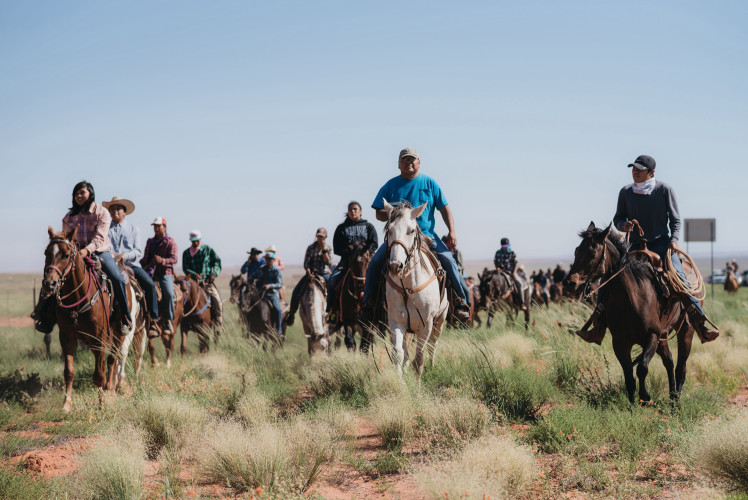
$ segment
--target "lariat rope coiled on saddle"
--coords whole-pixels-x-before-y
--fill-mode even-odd
[[[681,259],[686,261],[693,270],[696,278],[694,282],[689,281],[687,277],[685,278],[678,274],[672,264],[671,258],[673,250],[668,248],[666,261],[663,266],[663,270],[668,277],[671,285],[677,293],[679,293],[691,296],[700,301],[705,298],[703,279],[694,262],[689,255],[681,250],[677,251]]]

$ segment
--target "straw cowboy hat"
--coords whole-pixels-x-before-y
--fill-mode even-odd
[[[135,206],[133,202],[129,200],[120,198],[119,196],[114,196],[110,201],[106,201],[102,202],[102,206],[107,209],[112,205],[119,205],[124,207],[127,215],[133,212],[135,208]]]

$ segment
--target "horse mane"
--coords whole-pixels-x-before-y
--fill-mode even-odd
[[[414,207],[407,201],[401,201],[403,202],[392,203],[393,209],[390,213],[388,222],[393,222],[404,216],[405,209],[412,210]]]
[[[621,258],[612,271],[617,271],[622,267],[628,267],[637,282],[642,282],[651,281],[654,277],[654,270],[650,263],[644,260],[636,259],[631,259],[629,254],[630,250],[630,244],[623,238],[619,236],[609,236],[607,239],[614,247],[619,254]],[[596,239],[605,231],[601,228],[585,229],[579,232],[579,236],[583,239],[589,237]]]

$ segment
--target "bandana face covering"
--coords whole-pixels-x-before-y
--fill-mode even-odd
[[[633,183],[633,189],[634,193],[642,195],[650,195],[653,191],[655,187],[655,179],[653,176],[652,178],[640,183]]]

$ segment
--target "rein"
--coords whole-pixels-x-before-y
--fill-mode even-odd
[[[198,288],[199,292],[204,293],[206,297],[206,304],[198,311],[194,312],[197,307],[199,302],[199,298],[195,302],[193,306],[188,312],[183,315],[183,317],[187,317],[196,316],[202,314],[205,310],[209,308],[211,304],[211,299],[202,289]],[[189,280],[184,280],[187,286],[187,293],[185,293],[183,301],[183,306],[186,304],[191,294],[191,285]]]

